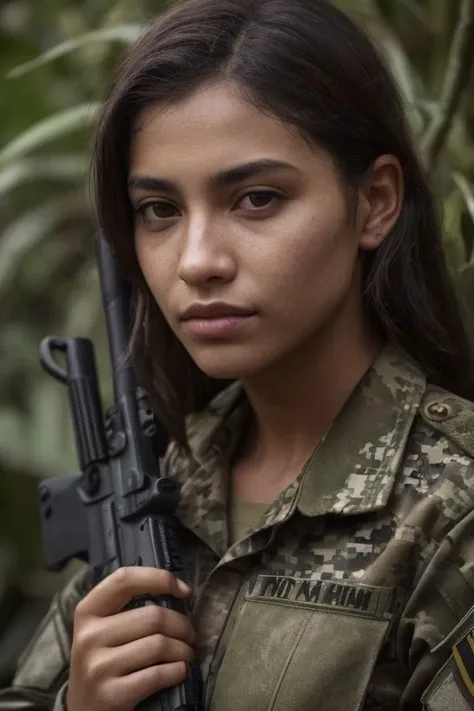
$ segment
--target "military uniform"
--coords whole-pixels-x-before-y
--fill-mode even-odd
[[[424,375],[404,357],[387,346],[366,374],[296,480],[279,495],[245,537],[229,546],[226,484],[229,466],[249,417],[249,407],[239,383],[234,383],[216,398],[205,412],[191,417],[188,426],[193,457],[183,456],[172,445],[163,463],[170,474],[182,480],[182,497],[178,515],[184,527],[182,547],[186,573],[183,578],[192,585],[191,616],[198,636],[197,650],[205,683],[206,711],[380,711],[421,709],[420,696],[451,654],[443,641],[474,603],[474,408],[469,402],[426,384]],[[0,694],[0,711],[45,710],[63,711],[71,641],[73,608],[90,584],[85,570],[55,599],[48,617],[22,658],[13,686]]]

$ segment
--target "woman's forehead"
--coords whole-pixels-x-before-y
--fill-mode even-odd
[[[138,114],[131,143],[130,159],[132,172],[148,169],[156,163],[188,166],[193,163],[215,169],[260,159],[264,157],[303,166],[313,164],[318,152],[311,151],[307,143],[294,128],[254,106],[230,85],[221,82],[197,90],[192,94],[170,106],[164,107],[149,105]]]

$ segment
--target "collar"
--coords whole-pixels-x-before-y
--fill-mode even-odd
[[[279,495],[264,515],[259,526],[260,530],[287,520],[297,508],[303,515],[313,517],[330,513],[342,515],[364,513],[383,508],[391,493],[413,422],[426,388],[425,378],[421,371],[399,352],[387,344],[356,387],[326,435],[296,480]],[[236,382],[218,394],[204,411],[189,418],[187,424],[188,437],[194,462],[184,477],[179,515],[183,523],[222,555],[227,548],[227,540],[222,523],[227,517],[227,493],[228,463],[239,444],[239,440],[250,412],[250,408],[241,384]]]
[[[386,346],[361,380],[303,471],[296,504],[300,512],[308,516],[316,516],[328,513],[343,514],[358,514],[379,510],[385,506],[392,490],[396,474],[400,466],[409,434],[426,388],[426,380],[421,371],[404,356],[390,346]]]

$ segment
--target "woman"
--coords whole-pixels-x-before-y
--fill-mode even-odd
[[[187,0],[159,19],[126,57],[111,88],[100,123],[93,166],[99,221],[137,292],[133,347],[139,376],[174,438],[163,465],[182,482],[183,581],[151,568],[121,569],[91,589],[84,572],[54,601],[49,616],[23,657],[12,688],[3,692],[0,709],[129,711],[150,694],[183,681],[187,661],[197,657],[204,677],[204,708],[219,711],[304,711],[421,709],[421,696],[450,652],[430,653],[474,603],[473,554],[469,526],[473,515],[472,370],[470,349],[444,263],[434,203],[409,138],[398,96],[370,43],[348,19],[325,0]],[[170,594],[189,599],[190,619],[169,610],[144,608],[122,611],[128,600],[143,593]]]

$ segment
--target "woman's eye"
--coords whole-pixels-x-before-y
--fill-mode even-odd
[[[245,208],[253,210],[261,210],[265,208],[273,207],[281,200],[281,196],[277,193],[268,190],[262,191],[252,191],[243,196],[239,202],[239,205]],[[246,200],[248,204],[244,204]]]
[[[179,216],[179,209],[170,202],[153,200],[142,204],[136,208],[136,212],[141,221],[149,225],[154,224],[156,225],[163,221]],[[282,199],[281,195],[273,191],[267,190],[255,190],[247,193],[241,197],[237,204],[239,208],[258,213],[259,212],[263,213],[276,206]]]
[[[170,203],[162,201],[155,201],[142,204],[137,208],[137,212],[143,221],[150,223],[156,221],[167,219],[176,216],[177,212],[177,208]]]

